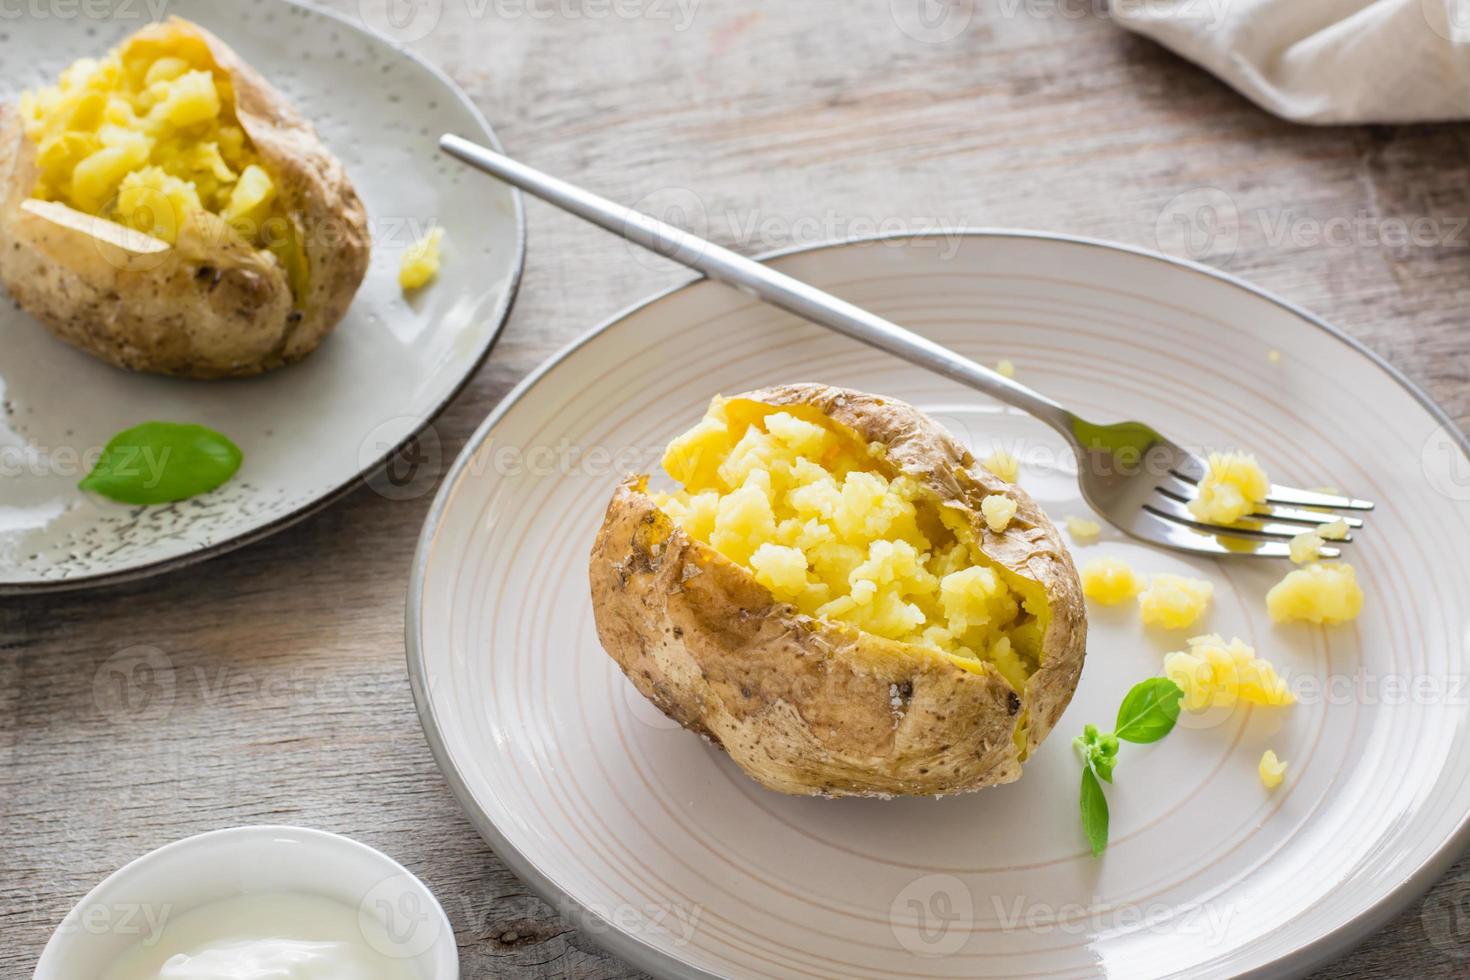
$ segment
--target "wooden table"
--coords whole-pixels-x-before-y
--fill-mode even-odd
[[[921,230],[936,225],[1015,226],[1094,236],[1187,254],[1241,275],[1333,320],[1425,386],[1463,426],[1470,417],[1470,229],[1470,125],[1305,129],[1273,119],[1200,70],[1115,27],[1084,2],[990,4],[928,33],[914,28],[914,0],[478,0],[423,0],[443,18],[411,46],[446,69],[484,107],[512,154],[606,194],[662,213],[694,202],[694,226],[746,252],[879,230]],[[466,978],[635,977],[530,894],[473,832],[434,766],[411,702],[403,661],[403,604],[409,561],[433,485],[426,478],[416,498],[388,500],[367,488],[277,537],[193,569],[101,592],[0,603],[0,975],[26,977],[54,924],[89,887],[124,861],[183,835],[240,823],[292,822],[344,832],[386,849],[422,876],[444,901],[459,939]],[[448,460],[512,384],[553,351],[614,311],[685,276],[570,218],[530,203],[530,251],[521,298],[493,359],[435,426]],[[1470,861],[1462,861],[1425,899],[1320,977],[1465,976],[1470,956]],[[170,668],[124,702],[111,682],[109,658],[135,646],[154,648]],[[333,6],[356,16],[357,0],[333,0]]]

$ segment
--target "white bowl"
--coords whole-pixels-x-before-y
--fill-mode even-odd
[[[99,976],[129,949],[167,920],[208,903],[248,894],[289,892],[323,896],[359,909],[359,915],[376,919],[396,944],[391,953],[411,960],[424,980],[455,980],[459,977],[456,938],[441,906],[423,883],[395,861],[375,849],[333,833],[286,826],[251,826],[209,832],[172,843],[134,860],[105,878],[65,917],[42,952],[33,980],[71,980]]]

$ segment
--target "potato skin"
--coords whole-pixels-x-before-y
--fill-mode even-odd
[[[1019,693],[993,669],[974,674],[929,651],[800,614],[776,600],[743,568],[687,534],[652,502],[643,477],[632,477],[616,489],[593,548],[589,570],[599,640],[639,690],[672,719],[722,745],[740,767],[769,789],[792,794],[840,796],[944,795],[1012,781],[1021,775],[1021,763],[1053,727],[1074,692],[1085,654],[1085,611],[1075,569],[1058,534],[1029,496],[984,470],[962,446],[920,412],[900,402],[818,384],[774,387],[736,397],[773,406],[808,405],[886,448],[890,461],[966,514],[985,553],[999,564],[1044,586],[1052,606],[1042,664]],[[995,492],[1008,492],[1020,505],[1012,525],[999,535],[988,531],[978,510],[981,498]],[[1020,722],[1025,724],[1024,752],[1012,736]]]
[[[256,251],[220,218],[203,213],[188,221],[174,246],[158,250],[158,241],[126,233],[118,226],[60,205],[38,209],[30,198],[37,181],[34,147],[14,107],[0,107],[0,279],[17,303],[62,339],[117,366],[131,370],[202,379],[251,376],[283,366],[309,355],[342,319],[366,273],[371,249],[365,211],[340,163],[322,145],[311,127],[265,80],[216,37],[196,25],[174,18],[139,33],[181,31],[200,36],[234,86],[237,115],[273,181],[304,254],[308,287],[298,303],[293,297],[288,274],[268,253]]]

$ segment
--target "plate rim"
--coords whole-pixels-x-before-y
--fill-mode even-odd
[[[112,586],[138,581],[198,564],[266,539],[325,510],[382,471],[387,464],[431,426],[477,376],[498,343],[517,299],[523,278],[527,248],[527,230],[523,192],[510,187],[515,229],[515,252],[508,284],[490,317],[495,325],[486,343],[448,394],[425,414],[422,421],[398,443],[343,482],[272,521],[192,551],[129,568],[86,574],[53,581],[0,580],[0,597],[65,593]],[[481,136],[498,152],[505,152],[488,119],[466,91],[441,68],[402,44],[361,24],[342,12],[304,0],[276,0],[282,4],[322,16],[355,33],[364,36],[427,70],[469,113]]]
[[[710,279],[698,274],[620,309],[555,352],[513,387],[477,427],[446,474],[427,513],[413,557],[405,608],[405,649],[411,692],[431,754],[465,815],[498,857],[546,903],[567,916],[595,944],[654,976],[688,980],[720,980],[722,976],[691,965],[600,918],[536,869],[474,802],[469,787],[441,737],[429,687],[421,637],[426,570],[441,522],[466,468],[498,424],[535,385],[579,349],[621,321]],[[1240,289],[1276,305],[1357,351],[1402,387],[1450,434],[1463,454],[1470,459],[1470,438],[1418,384],[1358,339],[1301,306],[1233,274],[1196,261],[1129,244],[1065,233],[997,227],[968,226],[938,229],[922,233],[904,232],[859,236],[774,249],[752,256],[762,262],[852,246],[936,238],[1012,239],[1078,245],[1133,255],[1199,274]],[[1312,941],[1238,977],[1299,977],[1342,956],[1422,897],[1470,846],[1470,815],[1468,811],[1444,842],[1376,903]],[[597,923],[599,928],[582,928],[583,921]]]

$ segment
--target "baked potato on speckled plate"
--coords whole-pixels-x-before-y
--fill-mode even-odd
[[[101,59],[78,61],[54,87],[28,93],[0,116],[0,281],[21,306],[67,342],[125,369],[198,378],[250,376],[299,360],[313,351],[343,317],[367,270],[370,240],[364,210],[341,165],[286,100],[218,38],[190,22],[176,18],[143,28]]]
[[[714,401],[705,419],[669,446],[663,464],[681,490],[655,494],[644,476],[630,478],[615,491],[591,554],[590,583],[599,640],[639,690],[669,716],[718,744],[755,780],[782,793],[839,796],[936,795],[963,792],[1016,780],[1027,757],[1051,730],[1075,691],[1085,655],[1085,611],[1075,568],[1053,525],[1024,491],[987,471],[948,433],[911,406],[891,399],[815,384],[800,383]]]

